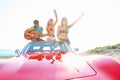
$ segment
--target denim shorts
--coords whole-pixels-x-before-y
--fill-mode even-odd
[[[60,39],[61,41],[67,43],[69,46],[70,44],[70,40],[68,39]]]

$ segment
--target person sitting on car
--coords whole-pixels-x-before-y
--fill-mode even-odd
[[[57,32],[57,36],[58,40],[66,43],[69,45],[70,45],[70,42],[68,36],[69,29],[80,19],[80,17],[72,23],[73,24],[68,25],[68,22],[66,17],[63,17],[61,21],[61,25],[58,26]]]
[[[34,20],[34,22],[33,20],[34,26],[31,27],[26,30],[25,30],[24,34],[24,38],[28,40],[30,40],[34,42],[35,41],[43,41],[45,40],[41,39],[41,37],[45,37],[46,35],[42,33],[43,31],[43,26],[42,28],[39,24],[39,21],[38,20]]]
[[[46,27],[47,35],[47,41],[56,41],[55,36],[54,32],[55,34],[55,28],[54,30],[56,23],[57,25],[58,19],[57,14],[55,9],[54,11],[55,17],[56,19],[54,23],[53,20],[54,19],[49,19]]]

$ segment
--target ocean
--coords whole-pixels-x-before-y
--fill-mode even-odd
[[[18,54],[15,54],[15,50],[9,49],[0,49],[0,56],[3,56],[1,57],[6,56],[16,56]]]

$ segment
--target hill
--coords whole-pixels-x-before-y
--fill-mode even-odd
[[[109,45],[101,47],[97,47],[93,49],[89,50],[88,50],[85,52],[81,53],[81,55],[104,55],[109,56],[116,60],[116,61],[120,62],[120,42],[119,44],[111,45]]]

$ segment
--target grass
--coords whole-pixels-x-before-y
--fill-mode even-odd
[[[86,56],[91,55],[104,55],[109,56],[115,60],[120,63],[120,44],[116,44],[114,45],[110,45],[101,47],[97,47],[95,48],[82,53],[80,54],[83,55],[88,55]]]
[[[110,45],[101,47],[97,47],[94,49],[86,51],[89,53],[98,53],[102,52],[113,49],[120,49],[120,44],[114,44],[116,45]]]

